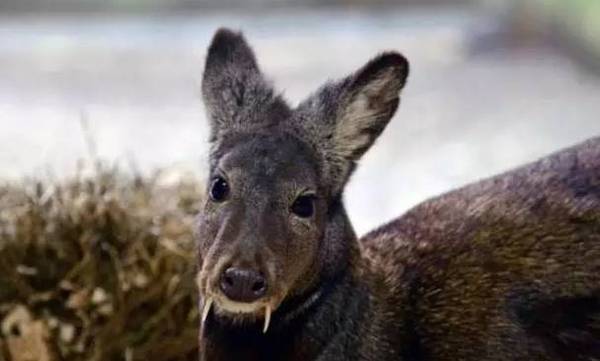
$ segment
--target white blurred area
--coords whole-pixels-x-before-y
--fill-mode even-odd
[[[328,79],[344,76],[384,49],[400,50],[411,61],[411,72],[399,111],[381,138],[362,161],[345,194],[350,215],[359,235],[397,216],[420,201],[450,189],[505,170],[600,133],[600,78],[589,72],[559,50],[542,42],[515,47],[493,33],[501,26],[497,14],[475,5],[418,7],[285,9],[267,11],[220,11],[151,15],[122,14],[68,15],[0,14],[0,181],[15,182],[25,177],[60,178],[73,173],[79,160],[91,157],[81,119],[93,138],[98,158],[144,172],[165,167],[204,175],[207,151],[207,130],[199,90],[204,53],[213,31],[221,25],[243,30],[254,48],[264,71],[294,104]]]

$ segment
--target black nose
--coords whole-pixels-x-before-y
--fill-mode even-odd
[[[258,272],[247,269],[234,268],[233,267],[225,270],[221,277],[220,286],[222,292],[230,299],[234,301],[250,303],[264,296],[267,289],[267,283],[265,277]]]

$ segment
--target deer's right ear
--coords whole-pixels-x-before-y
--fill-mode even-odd
[[[209,47],[205,65],[202,83],[202,95],[211,127],[210,141],[214,141],[221,133],[232,130],[242,130],[261,125],[274,117],[266,117],[270,110],[286,110],[287,106],[279,97],[275,96],[273,91],[262,75],[253,52],[241,33],[222,28],[216,32]]]

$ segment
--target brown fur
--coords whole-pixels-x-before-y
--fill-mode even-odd
[[[414,336],[418,340],[421,358],[435,360],[561,360],[573,359],[592,360],[591,356],[600,357],[600,220],[600,137],[513,171],[465,187],[425,202],[391,223],[365,236],[361,241],[365,255],[375,273],[385,274],[396,304],[410,307],[405,316],[412,324]],[[545,330],[534,329],[537,325],[524,324],[528,316],[555,300],[586,300],[595,300],[587,321],[580,326],[567,326],[556,320]],[[568,319],[577,317],[568,303],[553,310]],[[529,315],[518,315],[519,308],[529,309]],[[564,344],[552,339],[562,333]],[[557,316],[545,313],[546,319]],[[585,345],[592,348],[586,352]]]

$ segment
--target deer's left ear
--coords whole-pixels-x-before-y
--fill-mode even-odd
[[[266,122],[278,121],[282,114],[286,114],[290,111],[284,100],[279,97],[265,79],[259,69],[254,53],[241,33],[222,28],[216,32],[209,47],[205,65],[202,83],[202,94],[210,122],[211,130],[210,142],[214,140],[227,131],[246,130],[265,125]]]
[[[359,159],[370,147],[385,128],[394,114],[399,104],[399,92],[404,87],[408,72],[408,62],[402,55],[395,53],[385,53],[373,59],[351,76],[345,80],[336,116],[336,120],[333,132],[333,146],[338,156],[354,161]]]
[[[326,84],[297,108],[303,119],[301,127],[307,133],[309,138],[323,154],[331,170],[331,175],[343,185],[357,161],[371,146],[387,125],[398,107],[400,90],[404,87],[409,71],[409,64],[405,57],[395,52],[386,52],[374,58],[356,72],[340,81]]]

